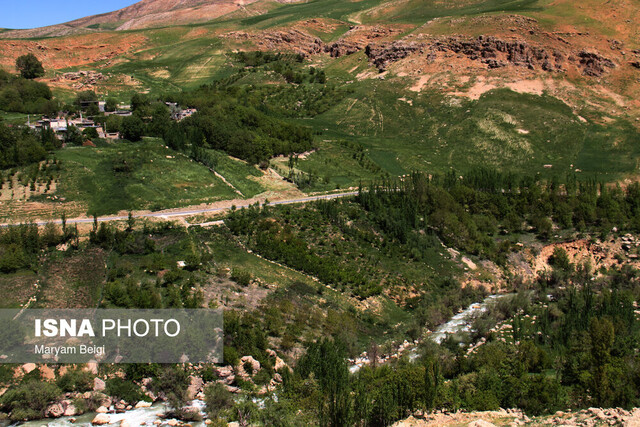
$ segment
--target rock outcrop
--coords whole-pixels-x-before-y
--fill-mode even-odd
[[[563,71],[564,55],[558,51],[536,46],[520,40],[505,40],[494,37],[481,36],[471,40],[458,37],[452,37],[425,42],[413,41],[398,41],[389,43],[367,46],[365,52],[371,61],[381,72],[386,70],[390,65],[416,52],[426,55],[430,61],[435,61],[439,55],[450,53],[466,58],[472,61],[478,61],[484,64],[489,68],[498,68],[510,65],[527,68],[532,70],[539,69],[546,71]]]
[[[579,62],[585,75],[596,77],[602,76],[606,72],[606,68],[615,68],[615,64],[609,59],[602,56],[596,52],[584,50],[578,53]]]
[[[225,34],[221,36],[227,39],[242,41],[250,41],[260,50],[266,51],[289,52],[294,52],[306,56],[320,53],[324,51],[325,45],[320,39],[300,30],[295,29],[291,29],[286,31],[266,31],[257,33],[253,33],[242,31],[236,31]]]

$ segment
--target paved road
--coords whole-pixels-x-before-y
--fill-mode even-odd
[[[165,219],[185,217],[201,214],[207,214],[228,211],[229,207],[209,208],[199,208],[190,207],[182,209],[178,209],[167,212],[159,211],[161,212],[134,213],[133,218],[156,218]],[[270,205],[281,205],[305,203],[321,200],[328,200],[353,196],[358,195],[357,191],[307,197],[303,198],[284,200],[269,202]],[[124,216],[110,216],[98,217],[98,222],[118,221],[127,220],[129,215]],[[71,218],[66,220],[66,224],[74,224],[93,223],[94,218]],[[41,225],[49,223],[61,224],[62,220],[51,220],[49,221],[37,221],[36,224]],[[249,207],[252,203],[246,202],[235,205],[238,209]],[[5,227],[12,224],[3,223],[0,227]]]

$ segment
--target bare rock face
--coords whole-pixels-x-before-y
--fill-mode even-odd
[[[407,57],[415,52],[424,53],[426,45],[421,43],[397,41],[388,44],[376,45],[368,45],[365,49],[365,53],[372,63],[382,72],[386,70],[388,66]]]
[[[550,72],[564,72],[566,66],[574,66],[588,76],[597,77],[604,75],[608,69],[613,69],[617,65],[610,59],[605,57],[594,51],[583,50],[572,54],[541,46],[534,45],[528,42],[516,39],[506,40],[491,36],[480,36],[475,39],[467,39],[459,37],[449,37],[442,39],[433,39],[425,41],[406,41],[402,40],[386,43],[370,44],[365,48],[365,52],[371,62],[382,72],[387,70],[390,65],[416,53],[425,56],[429,62],[435,62],[439,58],[443,60],[452,54],[465,59],[482,63],[489,69],[511,66]],[[631,65],[640,68],[640,61]],[[345,52],[351,51],[347,45]]]
[[[504,67],[508,65],[524,67],[531,69],[541,69],[545,71],[562,71],[564,58],[562,54],[556,51],[551,51],[542,47],[531,45],[524,41],[512,40],[504,40],[494,37],[480,36],[476,39],[469,40],[457,37],[451,37],[423,43],[398,41],[389,44],[375,45],[368,45],[365,51],[370,60],[381,72],[386,70],[389,65],[402,59],[416,52],[427,55],[429,60],[435,61],[439,54],[453,53],[473,61],[478,61],[486,65],[490,69]]]
[[[286,31],[266,31],[258,33],[252,33],[241,31],[235,31],[220,36],[229,39],[253,42],[258,49],[264,51],[285,51],[298,53],[306,57],[307,56],[320,53],[324,51],[325,45],[320,39],[302,31],[295,29],[291,29]]]
[[[331,57],[337,58],[340,57],[353,54],[358,52],[364,48],[364,46],[361,46],[359,43],[350,41],[341,40],[326,46],[325,51],[329,53]]]
[[[245,356],[241,358],[241,362],[243,365],[247,363],[251,365],[253,373],[255,374],[257,372],[261,369],[261,365],[260,362],[255,359],[251,356]]]
[[[606,71],[606,68],[615,68],[615,64],[610,59],[606,58],[595,52],[591,51],[586,51],[584,50],[578,53],[579,62],[583,69],[583,73],[588,76],[598,77],[603,75]]]
[[[342,37],[337,41],[325,47],[325,51],[329,53],[331,57],[339,57],[356,53],[364,49],[374,40],[389,38],[402,32],[401,29],[378,26],[356,26],[351,29]]]

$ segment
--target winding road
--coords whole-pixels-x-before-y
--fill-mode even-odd
[[[173,218],[179,218],[202,214],[207,214],[218,213],[230,210],[231,205],[218,207],[213,206],[205,207],[188,207],[170,210],[153,212],[135,212],[131,215],[135,218],[154,218],[167,220]],[[305,197],[301,198],[280,200],[269,202],[269,205],[303,204],[320,200],[330,200],[334,199],[354,196],[359,193],[356,191]],[[86,217],[79,217],[66,219],[66,224],[80,224],[93,223],[95,219]],[[129,215],[117,215],[115,216],[105,216],[96,218],[98,222],[118,221],[127,220]],[[258,200],[252,199],[245,201],[241,201],[234,205],[239,209],[248,207],[258,202],[263,205],[267,199]],[[33,222],[38,225],[46,225],[47,223],[62,224],[62,219],[57,220],[39,221]],[[14,223],[2,223],[0,227],[5,227],[18,224]],[[224,201],[220,203],[228,204],[232,201]],[[217,220],[216,222],[207,224],[220,223]]]

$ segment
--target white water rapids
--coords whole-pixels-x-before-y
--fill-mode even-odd
[[[110,425],[118,426],[124,419],[132,427],[136,427],[145,425],[149,426],[153,426],[153,422],[160,419],[158,415],[165,413],[166,409],[165,405],[161,404],[156,404],[151,407],[136,409],[118,414],[109,414],[111,421]],[[48,420],[48,419],[33,421],[15,425],[34,427],[40,427],[44,426],[51,427],[67,427],[76,426],[86,427],[91,426],[91,422],[97,413],[88,413],[75,417],[65,417]],[[202,412],[204,409],[205,403],[199,400],[194,400],[190,406],[198,409]],[[200,427],[206,425],[202,422],[189,422],[194,427]],[[165,426],[169,420],[163,420]],[[75,423],[70,421],[75,418]]]
[[[493,295],[489,296],[482,302],[472,304],[467,308],[454,316],[447,322],[439,326],[428,338],[440,345],[446,339],[448,335],[453,335],[463,333],[468,333],[472,332],[472,326],[475,319],[487,311],[490,306],[494,304],[500,299],[507,295]],[[364,366],[370,363],[367,358],[359,358],[357,363],[352,364],[349,369],[351,373],[356,373]],[[413,346],[408,352],[410,361],[415,361],[419,356],[417,346]]]

